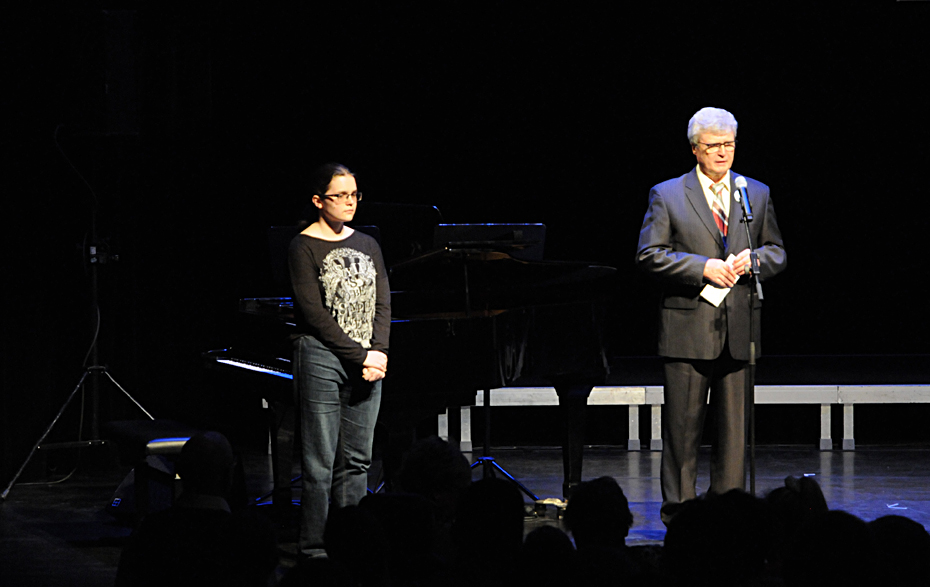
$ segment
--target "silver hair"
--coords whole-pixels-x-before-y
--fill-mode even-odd
[[[705,107],[698,111],[690,120],[688,126],[688,139],[691,144],[697,144],[699,135],[706,132],[717,134],[724,134],[732,132],[735,138],[737,131],[737,122],[734,116],[729,112],[722,109],[711,107]]]

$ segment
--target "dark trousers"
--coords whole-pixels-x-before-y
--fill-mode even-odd
[[[357,504],[367,493],[367,472],[371,463],[374,431],[381,400],[381,381],[370,383],[361,380],[361,366],[350,366],[354,371],[347,372],[347,367],[324,345],[314,337],[305,334],[294,342],[294,380],[296,385],[302,469],[301,517],[299,547],[302,554],[312,554],[323,545],[323,533],[331,504],[335,509]]]
[[[735,488],[745,489],[745,472],[744,468],[746,436],[745,394],[748,362],[735,360],[730,356],[729,347],[725,345],[721,356],[713,360],[697,360],[667,359],[664,366],[665,381],[662,425],[663,445],[661,472],[661,483],[663,500],[662,518],[667,521],[668,515],[680,503],[696,497],[697,460],[708,402],[708,390],[710,394],[709,408],[713,411],[716,422],[716,436],[713,440],[710,492],[719,494]]]

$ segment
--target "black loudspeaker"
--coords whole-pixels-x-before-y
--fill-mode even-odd
[[[170,508],[176,495],[180,493],[180,480],[176,479],[173,461],[163,456],[155,455],[148,455],[144,463],[131,470],[115,491],[107,507],[107,511],[116,518],[121,521],[132,523],[136,522],[147,513],[159,511]],[[146,471],[142,474],[148,481],[143,483],[145,489],[137,488],[137,470],[141,467],[145,467]],[[138,499],[140,489],[147,492],[147,507],[139,508]]]

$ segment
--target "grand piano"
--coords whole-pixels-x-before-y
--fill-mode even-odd
[[[364,203],[352,225],[380,240],[392,291],[392,323],[389,376],[384,380],[376,448],[389,484],[403,452],[413,441],[416,424],[454,407],[473,405],[476,391],[506,386],[550,384],[557,391],[563,416],[564,497],[581,481],[585,404],[593,386],[604,382],[608,371],[601,328],[604,305],[614,287],[615,269],[598,264],[543,260],[545,226],[538,224],[445,224],[435,206]],[[294,329],[293,305],[289,296],[241,299],[240,312],[247,335],[238,346],[204,353],[208,365],[230,369],[255,378],[270,406],[276,501],[290,500],[289,474],[294,432],[289,335]],[[273,270],[280,287],[287,285],[286,250],[298,227],[274,227],[268,232]]]

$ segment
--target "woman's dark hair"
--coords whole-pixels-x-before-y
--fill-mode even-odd
[[[319,195],[321,196],[325,194],[333,178],[339,176],[355,176],[346,166],[338,163],[332,162],[323,165],[316,169],[311,177],[310,190],[311,195]]]

